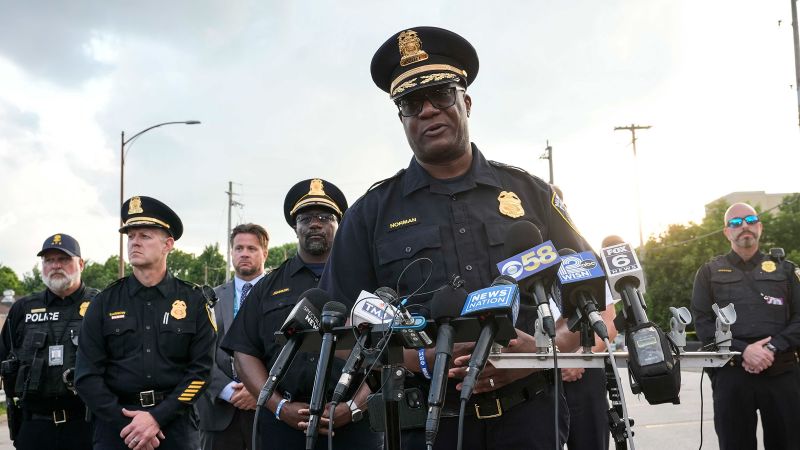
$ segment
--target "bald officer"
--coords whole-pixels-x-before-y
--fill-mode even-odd
[[[192,406],[206,386],[214,357],[216,333],[212,310],[213,290],[205,291],[197,286],[173,277],[166,269],[167,256],[184,231],[181,220],[167,205],[153,198],[138,195],[126,201],[122,208],[123,226],[118,230],[128,236],[128,257],[133,269],[133,275],[122,278],[102,291],[88,309],[81,334],[76,372],[76,387],[95,418],[94,449],[198,449],[199,435]]]

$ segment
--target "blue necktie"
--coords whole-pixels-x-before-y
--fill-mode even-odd
[[[250,282],[246,282],[242,287],[239,301],[235,308],[234,315],[238,314],[238,312],[240,309],[242,304],[247,296],[251,290],[253,286]]]

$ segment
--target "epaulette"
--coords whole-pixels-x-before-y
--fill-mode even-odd
[[[100,293],[102,291],[99,289],[90,287],[86,287],[85,289],[85,293],[87,297],[93,299],[96,295]]]
[[[530,176],[534,176],[524,169],[519,167],[492,160],[488,160],[488,163],[492,166],[499,168],[514,170],[520,172],[521,172]]]
[[[119,278],[118,279],[112,282],[108,285],[107,285],[105,289],[108,289],[122,283],[126,278],[127,280],[127,276]]]
[[[174,277],[174,279],[195,291],[199,291],[210,307],[214,306],[218,299],[212,287],[208,285],[200,285],[189,281]]]
[[[402,169],[401,169],[395,174],[390,177],[384,179],[376,182],[368,188],[367,192],[371,192],[370,191],[384,183],[399,177],[403,175],[405,173],[406,169],[404,168]]]

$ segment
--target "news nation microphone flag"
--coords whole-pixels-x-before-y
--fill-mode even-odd
[[[489,312],[496,313],[500,311],[510,311],[512,323],[516,323],[519,310],[519,292],[516,284],[505,284],[492,286],[472,292],[468,296],[461,313],[462,316],[478,316],[485,312]]]

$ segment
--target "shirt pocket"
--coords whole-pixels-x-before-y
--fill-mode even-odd
[[[162,355],[174,361],[185,362],[189,361],[190,357],[190,346],[196,332],[196,324],[193,322],[172,320],[165,324],[161,323],[159,326],[159,339],[158,346]]]
[[[392,232],[376,242],[376,249],[378,265],[379,282],[387,282],[392,284],[386,287],[394,289],[399,288],[398,293],[402,296],[406,296],[416,291],[423,292],[432,291],[447,280],[447,275],[439,225],[422,225]]]
[[[742,292],[742,288],[746,288],[742,282],[744,276],[738,272],[714,272],[710,277],[713,300],[721,309],[730,303],[741,299],[750,292]]]
[[[103,324],[103,335],[105,339],[107,353],[114,359],[122,359],[137,351],[139,342],[136,336],[137,324],[135,317],[127,317],[119,319],[114,319],[106,320]]]
[[[506,235],[511,223],[503,222],[487,222],[484,225],[488,247],[488,251],[490,268],[489,268],[492,279],[496,279],[500,274],[496,264],[514,255],[506,255],[504,250]]]
[[[275,298],[268,298],[261,302],[261,315],[259,319],[259,333],[265,353],[265,359],[269,361],[268,368],[271,367],[282,347],[276,340],[275,333],[279,331],[295,304],[289,297]]]

